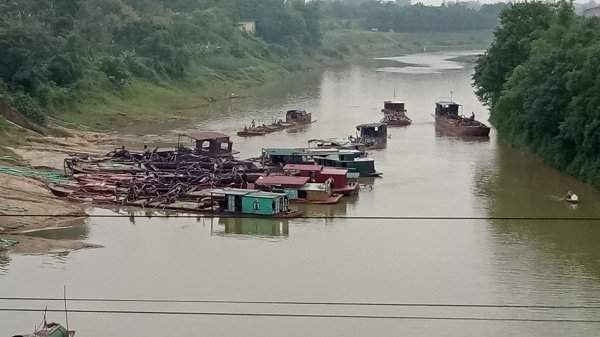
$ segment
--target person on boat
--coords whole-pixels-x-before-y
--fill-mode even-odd
[[[578,202],[578,196],[573,192],[569,190],[567,193],[566,200],[569,201],[574,202]]]
[[[469,119],[470,121],[474,121],[475,119],[475,115],[473,111]]]
[[[143,155],[145,159],[149,159],[151,154],[149,149],[147,145],[145,143],[144,148]]]
[[[253,119],[251,123],[251,128],[255,128],[256,127],[256,123],[254,119]]]

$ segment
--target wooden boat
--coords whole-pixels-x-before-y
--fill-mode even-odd
[[[348,170],[341,168],[324,167],[319,165],[288,164],[284,166],[283,171],[287,174],[295,176],[306,177],[311,178],[312,181],[320,183],[324,183],[329,180],[331,180],[331,192],[335,194],[352,195],[358,193],[360,186],[356,181],[350,181],[348,175]]]
[[[382,176],[381,172],[376,171],[374,159],[366,157],[364,151],[345,149],[332,149],[298,148],[263,148],[262,153],[261,160],[264,166],[277,169],[287,164],[309,164],[314,163],[323,166],[348,169],[348,176],[354,175],[364,177],[369,177]]]
[[[68,330],[61,325],[53,322],[47,323],[44,322],[43,326],[38,330],[34,331],[32,334],[16,335],[13,337],[72,337],[75,335],[75,331],[71,330]]]
[[[245,137],[260,136],[266,135],[268,132],[264,130],[263,130],[248,128],[245,127],[244,130],[240,131],[237,132],[237,135],[241,137]]]
[[[342,194],[337,194],[332,192],[331,186],[333,181],[330,179],[322,183],[308,183],[301,187],[298,191],[298,196],[296,199],[292,199],[292,201],[301,203],[322,204],[333,204],[338,203],[343,196]]]
[[[435,113],[435,121],[436,131],[445,134],[453,136],[476,137],[489,137],[490,128],[484,124],[474,119],[474,114],[469,118],[464,117],[459,114],[460,105],[451,100],[447,101],[440,101],[436,102]]]
[[[74,193],[75,191],[68,185],[52,183],[47,183],[47,188],[55,195],[59,197],[68,197]]]
[[[300,109],[294,109],[292,110],[288,110],[286,113],[286,123],[291,124],[297,125],[298,124],[311,124],[312,122],[312,114],[308,113],[304,110]]]
[[[33,333],[29,334],[16,335],[12,337],[74,337],[76,331],[68,329],[68,317],[67,320],[67,329],[60,324],[53,322],[46,322],[46,310],[44,313],[41,327],[35,328]],[[66,302],[66,294],[65,297],[65,315],[67,315]]]
[[[219,189],[209,189],[202,191],[202,195],[218,202],[219,207],[217,214],[222,214],[234,216],[270,217],[277,218],[292,218],[300,216],[302,212],[295,210],[289,208],[289,197],[284,193],[276,193],[272,192],[248,189],[225,188]]]
[[[302,125],[312,124],[312,115],[304,110],[298,109],[286,111],[286,117],[285,121],[280,119],[268,125],[255,125],[254,120],[251,126],[247,126],[242,130],[237,132],[237,136],[243,137],[262,136],[267,134]]]
[[[386,124],[389,126],[395,126],[400,127],[407,126],[412,124],[412,120],[407,116],[404,102],[396,101],[384,101],[384,107],[382,110],[384,116],[381,122]]]
[[[359,143],[366,144],[368,149],[378,149],[385,148],[387,144],[387,124],[383,123],[369,123],[367,124],[361,124],[356,126],[357,133],[356,142]]]
[[[362,143],[357,141],[355,137],[349,136],[347,140],[331,139],[309,139],[308,144],[309,148],[330,149],[351,149],[356,150],[363,151],[369,148],[373,144],[368,144]]]
[[[576,204],[579,203],[579,198],[576,194],[571,191],[570,190],[567,194],[566,198],[565,196],[565,201],[572,204]]]

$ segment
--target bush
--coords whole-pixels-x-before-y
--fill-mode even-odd
[[[47,121],[47,118],[45,113],[36,100],[26,93],[21,92],[17,92],[11,96],[10,101],[11,107],[15,109],[31,122],[41,125],[45,125]]]

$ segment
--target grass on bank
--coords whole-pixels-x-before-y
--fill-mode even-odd
[[[396,56],[402,54],[427,51],[481,49],[487,47],[492,37],[492,31],[472,31],[448,33],[396,33],[353,30],[334,30],[324,34],[322,47],[308,56],[297,56],[285,60],[286,64],[278,64],[259,59],[233,60],[214,60],[207,64],[192,70],[188,80],[175,83],[153,83],[134,79],[127,87],[117,90],[111,90],[104,87],[89,89],[89,94],[62,111],[54,112],[54,117],[69,127],[94,130],[109,130],[141,122],[147,123],[190,118],[198,111],[212,103],[228,99],[232,92],[243,96],[244,89],[263,85],[277,80],[296,71],[310,71],[328,66],[367,61],[375,57]]]

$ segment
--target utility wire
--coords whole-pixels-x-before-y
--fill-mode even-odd
[[[241,304],[274,305],[298,305],[331,306],[376,306],[399,307],[431,307],[454,308],[499,308],[522,309],[600,309],[600,306],[574,305],[549,305],[507,304],[471,304],[439,303],[405,303],[383,302],[347,302],[325,301],[264,301],[242,300],[207,300],[203,299],[195,300],[161,299],[125,299],[103,298],[66,298],[71,302],[104,302],[139,303],[195,303],[218,304]],[[39,297],[0,297],[1,301],[63,301],[63,298]]]
[[[264,217],[260,217],[249,215],[207,214],[192,215],[190,214],[157,215],[127,214],[110,214],[106,215],[94,214],[31,214],[0,214],[0,217],[45,217],[68,218],[129,218],[133,217],[138,218],[186,218],[209,219],[217,218],[248,219],[288,220],[301,219],[337,219],[360,220],[521,220],[544,221],[600,221],[600,217],[530,217],[524,216],[490,217],[447,216],[302,216],[290,218]]]
[[[411,320],[448,320],[471,321],[490,321],[513,322],[539,322],[548,323],[552,322],[561,323],[588,323],[599,324],[600,320],[576,319],[545,319],[523,318],[472,317],[446,316],[406,316],[384,315],[366,315],[310,314],[276,313],[264,312],[266,313],[255,312],[210,312],[188,311],[146,311],[124,310],[94,310],[70,309],[69,312],[74,313],[99,314],[115,314],[122,315],[126,314],[135,315],[179,315],[212,316],[221,316],[226,317],[230,316],[261,317],[278,317],[301,318],[323,318],[346,319],[366,319]],[[6,308],[0,308],[0,312],[62,312],[65,310],[55,309]]]

